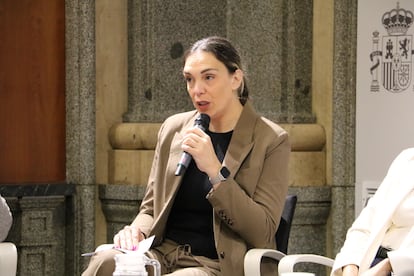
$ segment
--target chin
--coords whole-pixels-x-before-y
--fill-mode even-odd
[[[208,113],[209,107],[208,105],[202,105],[204,106],[197,105],[196,108],[200,113]]]

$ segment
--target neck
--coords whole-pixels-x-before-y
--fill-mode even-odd
[[[238,121],[240,116],[243,109],[243,107],[240,103],[227,110],[225,114],[221,117],[216,119],[213,119],[210,123],[210,128],[209,126],[210,131],[220,133],[224,133],[233,130]]]

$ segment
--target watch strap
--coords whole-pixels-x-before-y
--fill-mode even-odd
[[[209,177],[209,180],[212,185],[213,183],[213,185],[221,182],[227,180],[230,174],[229,170],[224,166],[220,169],[220,170],[218,174],[214,177]]]

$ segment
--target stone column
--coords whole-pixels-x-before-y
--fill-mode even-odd
[[[92,251],[95,247],[94,241],[95,231],[95,139],[95,48],[95,1],[78,1],[66,0],[66,32],[65,36],[66,42],[66,158],[66,166],[67,182],[76,185],[76,195],[74,199],[75,212],[74,242],[73,240],[75,254],[73,258],[75,275],[79,275],[87,265],[88,259],[81,257],[81,253]]]
[[[334,112],[333,119],[333,162],[332,213],[332,228],[330,232],[333,244],[331,250],[334,257],[342,246],[345,239],[346,232],[354,220],[355,182],[355,118],[356,76],[357,14],[357,0],[337,0],[334,7],[335,14],[334,18],[335,22],[334,37],[334,75],[333,108]]]
[[[298,123],[312,123],[316,121],[312,115],[312,95],[311,88],[312,66],[312,45],[313,7],[312,0],[295,0],[291,1],[275,0],[260,1],[260,5],[248,0],[228,1],[228,23],[227,36],[239,46],[246,65],[251,93],[257,109],[267,117],[277,122]]]
[[[312,31],[312,15],[313,9],[312,0],[297,0],[293,1],[273,0],[260,1],[260,6],[247,0],[237,1],[233,0],[229,1],[214,0],[210,1],[192,1],[184,3],[179,0],[165,2],[151,1],[129,1],[129,58],[129,86],[128,111],[124,117],[124,122],[161,122],[169,115],[193,108],[190,102],[181,76],[183,51],[198,39],[211,35],[218,35],[230,38],[241,53],[244,63],[253,102],[258,111],[267,117],[277,122],[300,123],[310,123],[314,121],[311,111]]]

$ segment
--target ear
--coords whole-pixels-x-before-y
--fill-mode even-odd
[[[233,73],[232,78],[232,89],[235,90],[236,90],[241,86],[243,79],[244,74],[242,70],[238,69]]]

